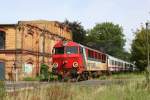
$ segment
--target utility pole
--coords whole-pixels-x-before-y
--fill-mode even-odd
[[[43,48],[42,52],[43,50],[42,55],[43,53],[42,58],[42,62],[44,65],[45,57],[45,31],[46,25],[43,30],[42,37],[43,35],[43,46],[42,50]]]
[[[150,81],[149,77],[150,73],[150,68],[149,55],[149,27],[150,23],[146,22],[145,25],[146,23],[146,34],[147,48],[147,63],[146,76],[147,83],[149,83]]]
[[[149,24],[150,23],[146,22],[146,28],[147,40],[147,67],[150,67],[149,64],[149,35],[148,28]]]

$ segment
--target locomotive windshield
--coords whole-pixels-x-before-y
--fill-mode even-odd
[[[64,47],[58,47],[53,50],[55,50],[55,54],[65,54],[63,53],[70,54],[77,54],[78,52],[78,47],[74,46],[68,46]]]
[[[64,47],[57,47],[59,48],[55,48],[55,54],[64,54]]]
[[[72,46],[68,47],[70,46],[66,47],[66,53],[69,54],[77,54],[78,52],[78,47]]]

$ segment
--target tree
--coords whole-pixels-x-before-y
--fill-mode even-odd
[[[67,20],[66,19],[63,23],[63,24],[68,26],[71,30],[73,35],[73,41],[83,44],[84,44],[84,43],[86,32],[84,29],[84,28],[81,24],[81,23],[76,21],[72,22],[70,22]]]
[[[118,25],[116,25],[110,22],[103,22],[105,23],[96,24],[96,25],[93,29],[89,30],[87,34],[89,35],[86,37],[86,41],[87,45],[93,47],[106,53],[119,58],[123,58],[124,60],[125,56],[124,53],[128,53],[124,50],[125,41],[123,33],[123,28]]]
[[[142,27],[141,29],[136,31],[135,34],[136,35],[135,38],[132,43],[132,47],[131,54],[132,54],[131,59],[133,62],[134,60],[136,65],[141,71],[145,70],[146,66],[147,68],[147,48],[148,50],[147,45],[147,38],[146,29],[145,29]],[[148,34],[148,38],[150,38],[150,34]],[[150,30],[147,32],[150,33]],[[149,43],[150,45],[150,40]]]

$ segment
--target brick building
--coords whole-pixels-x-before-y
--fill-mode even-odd
[[[72,40],[72,36],[71,32],[68,27],[56,21],[49,21],[40,20],[36,21],[20,21],[16,24],[0,24],[0,80],[17,80],[15,79],[21,80],[25,77],[34,77],[39,74],[40,70],[40,66],[43,62],[44,63],[51,67],[50,59],[51,57],[53,47],[56,42],[60,40]]]

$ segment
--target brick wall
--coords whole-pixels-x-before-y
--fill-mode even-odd
[[[59,22],[53,21],[22,21],[15,25],[0,25],[0,30],[2,30],[6,33],[5,48],[4,50],[0,50],[0,60],[4,61],[5,65],[5,79],[8,80],[15,80],[15,71],[17,70],[18,79],[21,80],[25,77],[35,77],[38,73],[39,75],[40,67],[41,63],[43,63],[43,55],[46,55],[44,57],[44,63],[48,65],[51,69],[51,63],[50,63],[52,51],[54,44],[58,41],[64,39],[68,40],[72,40],[72,35],[71,33],[66,26],[62,26]],[[45,39],[45,46],[43,46],[43,42]],[[44,49],[44,54],[43,54],[43,51]],[[44,33],[44,37],[43,35]]]

